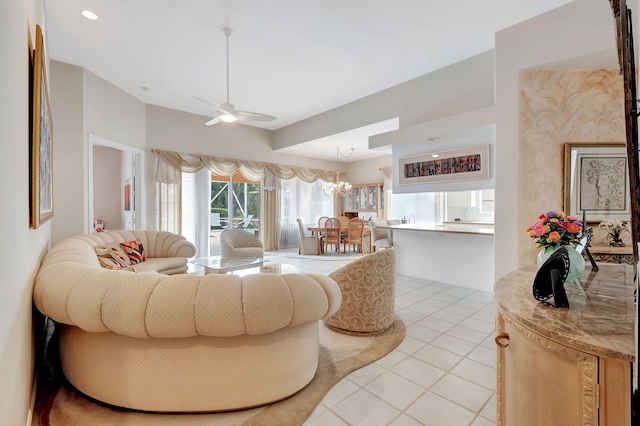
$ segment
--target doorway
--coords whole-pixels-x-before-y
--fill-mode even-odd
[[[145,220],[144,205],[143,150],[131,147],[90,134],[88,140],[88,204],[87,208],[88,216],[86,233],[95,233],[100,226],[105,230],[122,230],[145,229]]]

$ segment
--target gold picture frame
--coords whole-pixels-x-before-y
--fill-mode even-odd
[[[33,229],[37,228],[53,216],[52,145],[53,140],[52,129],[52,121],[46,76],[46,66],[42,28],[36,24],[36,34],[35,49],[33,53],[32,120],[31,163],[31,183],[30,224]]]
[[[605,219],[630,220],[629,180],[626,147],[625,143],[609,142],[599,143],[564,143],[564,210],[567,215],[572,215],[580,218],[585,217],[588,222],[598,222]]]

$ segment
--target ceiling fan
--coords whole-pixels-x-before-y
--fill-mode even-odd
[[[229,38],[232,32],[231,28],[223,28],[222,32],[226,37],[226,55],[227,87],[227,97],[226,102],[218,106],[207,100],[196,96],[194,96],[195,99],[206,104],[218,112],[218,114],[210,120],[205,123],[205,125],[210,126],[222,121],[227,122],[243,121],[264,122],[271,122],[277,118],[274,116],[248,111],[236,110],[234,105],[229,102]]]

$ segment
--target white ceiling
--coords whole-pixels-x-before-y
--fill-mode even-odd
[[[495,32],[571,1],[569,0],[459,0],[454,2],[429,0],[234,0],[127,0],[45,0],[46,34],[50,58],[83,67],[147,103],[207,116],[215,112],[192,97],[199,96],[219,105],[226,100],[225,38],[221,30],[228,26],[234,31],[230,39],[230,101],[239,109],[259,112],[279,117],[271,123],[255,123],[257,127],[274,130],[398,84],[493,48]],[[305,156],[318,146],[324,158],[335,158],[336,141],[323,139],[305,147]],[[100,15],[97,21],[86,20],[80,13],[85,8]]]

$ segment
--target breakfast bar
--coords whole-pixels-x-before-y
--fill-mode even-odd
[[[393,245],[397,253],[397,272],[401,274],[490,292],[494,282],[494,229],[492,224],[460,222],[440,225],[407,224],[380,226],[392,232]]]

